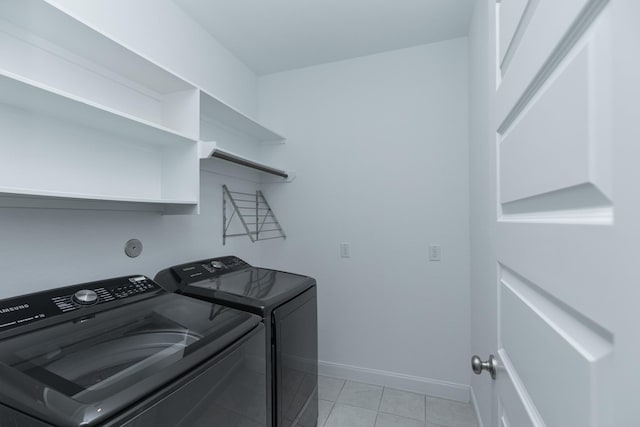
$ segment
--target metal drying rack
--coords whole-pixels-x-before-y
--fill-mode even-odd
[[[230,191],[226,185],[223,185],[223,245],[226,244],[226,239],[230,237],[248,236],[252,242],[281,238],[286,239],[286,235],[261,191],[256,191],[256,194]],[[234,217],[238,217],[245,231],[244,233],[227,234],[229,229]],[[227,216],[227,203],[231,204],[233,210],[230,216]]]

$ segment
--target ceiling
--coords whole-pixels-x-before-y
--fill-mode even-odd
[[[222,44],[257,74],[261,75],[371,54],[449,39],[466,35],[473,7],[473,0],[173,0],[179,5]]]

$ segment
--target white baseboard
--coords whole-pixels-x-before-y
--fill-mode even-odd
[[[483,427],[483,424],[479,409],[478,404],[473,387],[470,387],[470,391],[471,403],[474,409],[476,416],[477,424],[478,422],[478,427]]]
[[[462,402],[470,402],[471,396],[471,389],[469,385],[465,385],[438,380],[384,371],[322,361],[318,361],[318,371],[319,375],[341,378],[355,381],[391,387],[403,390],[415,392]]]

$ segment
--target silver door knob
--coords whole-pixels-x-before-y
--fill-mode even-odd
[[[489,371],[491,378],[495,380],[496,376],[497,366],[497,362],[495,356],[491,354],[488,361],[482,361],[479,356],[475,355],[471,358],[471,364],[473,372],[478,375],[482,373],[483,370]]]

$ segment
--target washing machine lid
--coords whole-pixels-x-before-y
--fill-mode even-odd
[[[172,267],[157,274],[155,279],[160,285],[185,294],[207,299],[225,304],[265,316],[272,310],[304,292],[315,285],[315,280],[310,277],[276,270],[253,267],[236,257],[231,256],[197,261]]]
[[[16,334],[0,341],[0,402],[55,425],[66,426],[89,426],[97,424],[165,386],[178,377],[221,351],[260,324],[260,318],[226,307],[169,293],[163,292],[149,298],[85,315],[81,312],[62,322]]]

